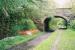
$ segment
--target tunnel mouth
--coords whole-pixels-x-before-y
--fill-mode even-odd
[[[67,25],[68,25],[67,19],[66,19],[62,16],[53,16],[56,18],[60,18],[64,20],[64,26],[66,27],[62,28],[61,27],[58,29],[63,29],[63,30],[67,29]]]
[[[54,25],[56,28],[55,28],[51,27],[50,29],[49,24],[51,24],[51,20],[53,20],[51,17],[46,18],[44,21],[44,31],[47,32],[53,32],[57,29],[63,29],[63,30],[67,29],[67,20],[61,16],[54,16],[54,21],[56,19],[60,20],[59,19],[59,18],[63,20],[64,21],[63,25],[65,26],[63,27],[61,27],[57,28],[58,27]]]
[[[45,19],[44,22],[44,31],[47,32],[54,32],[55,30],[49,28],[49,22],[51,21],[51,17],[49,17]]]

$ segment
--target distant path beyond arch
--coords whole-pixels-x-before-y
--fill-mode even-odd
[[[67,25],[68,23],[67,19],[62,16],[53,16],[56,18],[60,18],[64,19],[66,28],[63,29],[67,29]]]

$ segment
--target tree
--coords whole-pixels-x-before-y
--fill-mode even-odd
[[[16,25],[17,24],[19,19],[24,17],[29,18],[31,18],[34,22],[35,24],[36,22],[36,26],[37,24],[39,29],[40,27],[38,26],[40,26],[38,22],[39,21],[35,19],[39,19],[39,20],[43,17],[51,15],[50,14],[50,4],[48,3],[52,3],[50,1],[46,0],[0,0],[0,20],[1,18],[0,24],[2,21],[1,27],[0,25],[0,30],[4,30],[2,31],[2,35],[6,34],[7,37],[8,33],[10,34],[11,33],[10,28],[13,26],[11,25]],[[3,31],[6,30],[5,32]],[[41,22],[40,21],[40,23],[41,23]],[[4,32],[4,33],[3,34],[3,32]]]

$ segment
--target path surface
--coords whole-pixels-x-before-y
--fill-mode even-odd
[[[31,50],[29,49],[39,44],[50,36],[50,33],[46,33],[38,37],[33,40],[29,41],[30,42],[20,44],[12,47],[7,50]]]
[[[58,50],[58,48],[57,47],[60,41],[62,33],[63,33],[63,30],[57,30],[58,35],[57,36],[52,46],[51,50]]]

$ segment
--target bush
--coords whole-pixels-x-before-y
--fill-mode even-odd
[[[70,29],[75,30],[75,19],[73,20],[71,20],[69,24],[69,28],[72,28]]]
[[[56,29],[65,27],[64,22],[64,20],[60,18],[55,18],[53,17],[49,23],[49,28],[53,30],[57,30]]]
[[[19,25],[23,25],[24,26],[24,30],[36,29],[36,27],[34,23],[31,19],[27,18],[22,18],[21,20],[20,18]]]
[[[34,23],[31,19],[23,17],[20,19],[19,18],[18,24],[17,24],[13,26],[12,25],[11,31],[14,31],[11,33],[16,33],[18,31],[25,30],[36,29],[36,27]]]
[[[50,22],[49,24],[49,28],[53,30],[55,30],[57,26],[55,25],[57,25],[57,21],[53,18]]]

